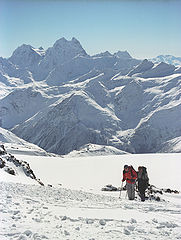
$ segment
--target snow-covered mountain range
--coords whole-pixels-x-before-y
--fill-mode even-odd
[[[181,66],[181,57],[177,57],[170,55],[160,55],[156,57],[151,59],[150,60],[155,63],[164,62],[168,64],[174,65],[177,66]]]
[[[16,49],[9,59],[0,58],[0,127],[9,129],[18,136],[39,146],[49,152],[60,154],[67,154],[73,151],[86,148],[87,144],[92,147],[102,145],[122,151],[132,153],[165,152],[181,152],[181,68],[164,62],[155,63],[146,59],[142,61],[131,57],[127,51],[119,51],[113,54],[107,52],[89,56],[83,48],[78,40],[74,38],[69,41],[62,37],[51,47],[45,50],[41,47],[37,49],[29,45],[23,45]]]

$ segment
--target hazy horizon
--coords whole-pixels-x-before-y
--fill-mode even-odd
[[[57,39],[64,37],[69,40],[73,37],[78,39],[88,54],[92,55],[107,51],[111,53],[127,50],[132,57],[141,59],[146,58],[152,58],[164,54],[177,56],[181,56],[181,49],[180,45],[181,39],[181,17],[180,13],[181,5],[181,1],[155,1],[151,0],[109,1],[70,0],[71,1],[53,0],[39,1],[29,0],[25,2],[21,0],[0,0],[0,7],[1,11],[0,20],[0,56],[5,57],[10,57],[15,49],[22,44],[29,44],[37,48],[41,46],[45,49],[52,46]]]

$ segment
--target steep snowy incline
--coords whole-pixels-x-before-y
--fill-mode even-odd
[[[176,104],[174,105],[165,107],[160,109],[152,114],[151,114],[150,118],[145,120],[143,119],[137,127],[134,134],[131,138],[130,141],[136,152],[146,153],[147,152],[155,152],[160,151],[161,145],[163,146],[165,142],[180,137],[181,133],[181,128],[180,130],[181,122],[181,104],[174,103]]]
[[[41,109],[46,107],[54,101],[57,100],[50,97],[49,97],[44,94],[42,94],[41,89],[37,89],[32,85],[28,86],[27,86],[20,88],[18,88],[13,91],[8,95],[0,101],[0,113],[1,125],[5,128],[11,128],[15,125],[23,122],[34,115],[35,114]]]
[[[181,153],[181,138],[180,136],[175,138],[174,138],[163,143],[159,151],[162,152],[166,152],[175,153],[173,152],[177,153]]]
[[[46,82],[51,86],[58,86],[66,82],[68,82],[77,78],[83,75],[88,74],[92,69],[93,71],[94,67],[93,59],[88,56],[77,56],[71,60],[60,65],[55,67],[48,75],[46,79]]]
[[[177,68],[175,66],[171,65],[170,65],[162,62],[156,65],[152,68],[151,69],[144,72],[140,75],[137,75],[144,78],[157,77],[164,77],[169,75],[174,74],[174,70]]]
[[[0,90],[2,91],[1,89],[1,85],[4,84],[9,91],[13,91],[14,87],[18,87],[28,83],[32,82],[31,75],[31,73],[25,69],[22,69],[18,67],[12,63],[8,60],[0,57]],[[12,87],[12,90],[11,89]]]
[[[142,109],[142,118],[136,128],[130,140],[131,144],[137,152],[142,152],[140,153],[149,152],[155,152],[160,151],[163,147],[165,142],[169,141],[173,139],[181,136],[181,128],[180,130],[181,122],[181,101],[180,97],[181,87],[180,83],[181,79],[180,76],[175,75],[174,78],[165,77],[162,81],[157,87],[152,87],[145,89],[145,93],[150,101],[148,101]],[[145,85],[149,84],[149,81],[145,81]],[[157,81],[157,79],[154,80]]]
[[[1,128],[0,129],[0,144],[3,144],[8,153],[14,154],[19,153],[17,154],[32,155],[47,156],[51,156],[51,154],[46,152],[46,151],[37,146],[22,139],[18,137],[11,132],[5,129]]]

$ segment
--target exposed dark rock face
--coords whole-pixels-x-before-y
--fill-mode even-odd
[[[21,168],[26,176],[31,178],[38,182],[39,184],[44,185],[35,175],[33,171],[30,167],[29,163],[28,163],[25,161],[19,160],[17,159],[12,155],[6,152],[4,145],[0,145],[0,168],[4,170],[6,172],[12,175],[16,176],[17,174],[17,168]],[[9,163],[13,163],[13,167],[12,164]]]

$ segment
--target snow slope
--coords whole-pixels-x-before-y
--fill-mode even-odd
[[[121,185],[122,171],[124,164],[131,164],[136,168],[140,165],[146,166],[147,168],[151,184],[155,184],[158,188],[170,188],[180,190],[180,154],[156,154],[134,155],[106,156],[70,158],[58,158],[23,155],[15,154],[18,159],[26,159],[38,177],[41,177],[44,182],[47,186],[33,185],[28,185],[23,182],[14,184],[12,179],[0,180],[0,198],[1,212],[0,216],[1,226],[0,238],[3,240],[16,239],[49,239],[53,240],[66,239],[90,240],[113,239],[128,239],[132,238],[136,240],[145,239],[160,239],[158,240],[180,239],[181,222],[180,213],[181,206],[180,202],[181,194],[166,193],[158,194],[162,201],[148,200],[142,203],[137,195],[137,200],[131,201],[128,200],[124,191],[121,192],[121,197],[119,199],[120,192],[104,192],[100,189],[107,184],[112,184],[117,187]]]
[[[169,153],[175,152],[179,152],[177,153],[181,152],[181,137],[177,137],[177,138],[172,139],[168,141],[163,144],[163,149],[160,150],[160,152],[171,152]]]
[[[88,240],[115,239],[126,239],[133,238],[137,240],[145,239],[145,234],[147,239],[162,239],[166,240],[173,239],[180,239],[180,205],[171,202],[168,196],[169,201],[163,202],[149,202],[143,203],[138,201],[130,202],[124,199],[120,200],[118,198],[104,195],[91,194],[83,191],[69,190],[61,188],[57,188],[43,187],[19,184],[0,183],[1,187],[1,198],[3,197],[1,204],[1,213],[0,218],[2,223],[0,236],[2,240],[17,239],[49,239],[53,240],[70,239]]]
[[[87,144],[83,146],[82,146],[78,149],[73,151],[66,155],[66,157],[75,157],[92,156],[96,156],[100,155],[100,156],[104,155],[108,156],[109,155],[116,155],[127,154],[129,153],[120,150],[111,146],[102,145],[92,144]]]
[[[42,185],[44,184],[39,180],[41,179],[37,179],[33,171],[27,162],[23,160],[20,160],[16,158],[8,152],[4,146],[5,145],[0,145],[0,181],[4,181],[17,182],[21,183],[22,182],[29,184],[36,184],[38,183]]]
[[[152,62],[145,59],[138,65],[133,68],[128,74],[128,76],[138,76],[144,78],[145,78],[164,77],[172,74],[177,73],[178,69],[173,65],[162,62],[157,64],[153,64]]]
[[[20,154],[36,155],[41,156],[54,156],[50,153],[47,153],[47,152],[36,145],[29,143],[22,139],[21,139],[15,135],[11,132],[5,129],[1,128],[0,129],[0,144],[5,146],[5,150],[6,149],[8,153],[13,154],[17,153]]]
[[[31,117],[35,114],[41,109],[44,108],[50,104],[52,99],[47,97],[44,95],[42,95],[41,91],[37,90],[34,86],[26,86],[28,87],[17,88],[0,101],[0,115],[2,120],[1,125],[5,128],[10,128],[17,124],[18,124],[25,121]]]

